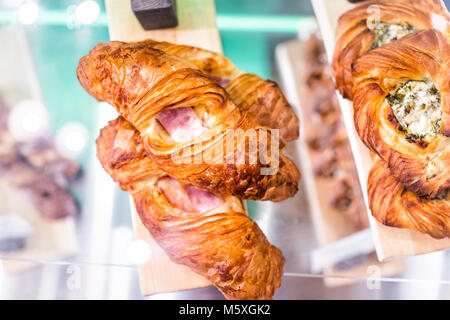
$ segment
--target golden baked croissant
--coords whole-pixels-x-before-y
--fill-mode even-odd
[[[182,185],[159,170],[146,155],[139,134],[132,125],[122,118],[118,118],[103,128],[97,142],[97,155],[105,170],[132,195],[140,218],[152,236],[174,262],[188,266],[194,271],[210,280],[228,299],[270,299],[281,283],[284,261],[281,251],[270,244],[258,226],[247,216],[241,200],[232,196],[218,198],[207,192],[198,190],[191,186]]]
[[[371,51],[359,59],[354,66],[354,118],[356,129],[363,142],[386,162],[393,175],[408,189],[419,195],[431,198],[438,197],[447,192],[450,186],[450,49],[449,44],[440,32],[433,30],[423,30]]]
[[[97,99],[113,105],[126,120],[130,121],[141,134],[147,154],[168,174],[179,181],[219,195],[235,195],[245,199],[278,201],[294,195],[297,191],[300,175],[294,163],[283,155],[275,156],[283,148],[278,146],[277,131],[255,126],[249,113],[242,114],[222,87],[212,80],[190,60],[184,59],[149,46],[149,41],[130,43],[113,41],[107,43],[99,44],[86,56],[81,59],[77,71],[78,79],[87,92]]]
[[[240,110],[247,113],[252,125],[257,125],[280,130],[280,138],[287,142],[298,139],[299,131],[299,121],[297,116],[289,104],[278,86],[275,82],[268,80],[264,80],[256,75],[246,73],[240,70],[228,59],[222,55],[211,51],[191,46],[174,44],[166,42],[160,42],[148,39],[143,42],[149,46],[186,60],[190,62],[196,66],[210,78],[225,88],[229,97]]]
[[[368,184],[368,189],[369,205],[373,215],[379,222],[392,227],[414,229],[427,234],[435,238],[441,238],[450,237],[450,192],[448,192],[437,199],[428,199],[419,197],[414,193],[405,189],[403,185],[396,179],[392,176],[386,163],[381,160],[377,160],[369,175]]]
[[[337,40],[334,51],[332,65],[337,88],[344,97],[352,100],[353,94],[352,64],[359,58],[371,50],[418,30],[429,29],[436,27],[450,35],[450,18],[447,10],[441,0],[384,0],[380,1],[367,1],[346,12],[339,18],[336,36]]]

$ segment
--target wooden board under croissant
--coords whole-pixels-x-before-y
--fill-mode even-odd
[[[304,93],[302,67],[303,62],[302,54],[305,43],[300,40],[291,40],[277,46],[276,57],[280,68],[283,87],[288,98],[300,116],[301,128],[300,138],[297,143],[298,151],[301,156],[301,166],[304,183],[307,187],[306,191],[319,247],[325,246],[354,234],[359,231],[343,213],[329,205],[326,183],[326,179],[314,176],[312,159],[306,141],[305,124],[307,120],[303,115],[302,108],[304,108]],[[327,286],[336,286],[349,284],[358,280],[344,278],[347,276],[363,278],[369,276],[368,267],[374,265],[378,266],[382,276],[390,276],[401,274],[405,269],[406,265],[404,259],[397,259],[386,262],[378,263],[375,254],[372,253],[360,264],[344,269],[340,269],[334,266],[325,268],[322,273],[330,277],[325,277],[324,281]],[[367,244],[352,242],[345,249],[351,257],[367,253]]]
[[[107,13],[110,40],[135,41],[151,38],[155,40],[191,45],[218,52],[222,52],[221,43],[215,20],[215,6],[213,0],[187,0],[177,1],[177,7],[178,27],[167,29],[145,31],[141,26],[131,10],[131,1],[119,0],[105,0]],[[196,274],[187,267],[173,263],[152,238],[139,219],[133,202],[131,200],[131,207],[132,217],[136,238],[147,241],[151,245],[152,251],[151,260],[139,267],[139,274],[141,291],[143,295],[183,290],[209,286],[208,280]]]
[[[422,254],[450,248],[450,239],[436,240],[429,236],[414,230],[393,228],[385,226],[378,222],[369,213],[372,232],[378,257],[382,261],[395,256],[408,256]],[[363,194],[366,205],[368,208],[367,193],[367,183],[368,175],[372,166],[372,156],[369,151],[363,144],[359,138],[354,127],[352,103],[338,95],[344,122],[346,127],[363,191]],[[335,32],[339,16],[354,6],[346,0],[312,0],[313,6],[324,42],[327,53],[330,60],[333,52],[335,40]]]

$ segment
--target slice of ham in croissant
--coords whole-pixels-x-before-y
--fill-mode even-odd
[[[270,299],[281,283],[284,261],[281,251],[270,244],[256,224],[247,216],[241,200],[231,196],[220,198],[191,186],[182,185],[159,170],[146,155],[138,133],[131,124],[122,118],[110,122],[102,131],[97,141],[97,155],[102,165],[115,181],[119,182],[123,188],[130,192],[135,202],[137,211],[145,226],[157,242],[174,262],[185,265],[208,279],[229,299]]]
[[[374,48],[378,47],[418,30],[436,28],[450,35],[450,18],[447,10],[441,0],[379,0],[375,1],[367,1],[346,12],[339,18],[336,37],[337,41],[335,46],[332,64],[337,88],[344,97],[353,100],[353,93],[352,64],[359,58]]]
[[[433,30],[423,30],[376,49],[362,57],[355,63],[353,75],[355,79],[354,116],[356,130],[365,144],[387,162],[392,173],[408,189],[419,195],[431,198],[438,197],[450,188],[450,47],[444,36],[440,32]]]
[[[394,177],[391,174],[385,162],[381,160],[377,160],[369,175],[368,184],[368,189],[369,203],[373,216],[380,222],[391,227],[414,229],[427,234],[435,238],[446,238],[450,237],[450,191],[438,199],[430,199],[422,198],[410,191],[406,190],[402,184]]]
[[[89,54],[81,59],[77,71],[78,78],[83,87],[93,96],[114,106],[124,118],[131,122],[141,134],[148,155],[168,174],[179,181],[219,195],[235,195],[245,199],[278,201],[294,195],[297,191],[300,174],[292,161],[283,155],[276,157],[280,149],[275,131],[263,127],[254,123],[252,114],[246,113],[242,114],[222,87],[212,80],[190,60],[151,47],[151,42],[147,41],[131,43],[113,41],[97,45]],[[180,117],[185,118],[193,125],[176,131],[177,123],[181,122]],[[259,146],[257,150],[253,148],[254,154],[249,148],[255,145]],[[182,112],[169,110],[183,108]],[[235,141],[228,144],[226,139]],[[241,138],[233,138],[237,133]],[[172,136],[170,131],[178,133]],[[188,112],[185,108],[193,109]]]

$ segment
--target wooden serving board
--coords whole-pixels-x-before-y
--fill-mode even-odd
[[[302,177],[308,187],[305,191],[310,205],[313,224],[319,247],[322,248],[339,240],[346,239],[346,244],[339,246],[339,251],[346,251],[345,256],[350,257],[361,255],[366,255],[366,259],[362,262],[344,270],[331,265],[323,269],[323,273],[330,276],[323,279],[327,286],[336,286],[348,284],[357,280],[336,277],[332,276],[348,276],[364,278],[370,276],[368,270],[369,266],[376,265],[379,269],[382,276],[391,276],[402,273],[406,266],[403,258],[387,262],[379,263],[376,258],[372,241],[369,237],[350,237],[359,231],[343,213],[329,205],[328,198],[326,192],[330,192],[325,188],[326,179],[314,176],[312,160],[307,142],[306,124],[308,120],[304,117],[305,100],[303,70],[303,59],[302,54],[304,46],[304,42],[300,40],[291,40],[277,46],[276,57],[281,73],[284,90],[290,102],[295,108],[300,118],[301,128],[300,138],[296,143],[301,161]],[[365,243],[360,239],[366,239]]]
[[[195,46],[221,53],[222,51],[221,43],[215,20],[215,6],[213,0],[185,0],[177,1],[177,7],[178,27],[166,29],[146,31],[142,28],[131,9],[131,2],[127,0],[105,0],[107,13],[110,40],[136,41],[150,38],[156,40]],[[130,204],[134,230],[137,239],[147,240],[152,249],[152,256],[149,261],[139,266],[139,275],[141,291],[143,295],[183,290],[209,286],[209,281],[193,272],[187,267],[173,263],[164,252],[156,243],[145,228],[137,215],[133,201],[131,199]]]
[[[450,239],[437,240],[427,235],[414,230],[396,228],[385,226],[374,219],[368,208],[370,223],[377,254],[380,261],[381,261],[397,256],[409,256],[422,254],[450,248]],[[369,150],[364,146],[356,132],[353,120],[353,112],[352,103],[344,98],[338,93],[340,105],[357,169],[361,185],[366,206],[368,209],[367,184],[368,177],[372,164],[372,156]],[[312,0],[312,3],[324,42],[327,53],[330,61],[332,56],[336,39],[335,34],[338,19],[340,15],[354,6],[346,0]]]

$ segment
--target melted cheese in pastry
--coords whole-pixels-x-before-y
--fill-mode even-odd
[[[395,24],[383,22],[378,22],[373,25],[368,25],[368,28],[375,33],[375,39],[372,45],[372,49],[379,47],[392,41],[392,40],[396,40],[410,33],[414,32],[414,30],[409,24],[405,23]]]
[[[394,93],[388,95],[386,99],[392,108],[394,114],[401,126],[405,130],[408,139],[414,142],[419,139],[429,142],[434,136],[440,132],[442,113],[440,93],[431,80],[423,81],[411,81],[404,82]]]

